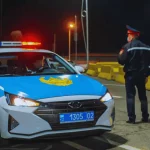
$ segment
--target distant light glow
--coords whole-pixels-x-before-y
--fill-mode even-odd
[[[70,27],[73,28],[75,26],[72,24],[70,24]]]

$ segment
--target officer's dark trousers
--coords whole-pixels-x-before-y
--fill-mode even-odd
[[[128,116],[130,120],[134,120],[136,119],[135,110],[135,102],[136,88],[134,87],[137,87],[139,99],[141,103],[141,105],[142,117],[147,119],[149,115],[148,112],[148,106],[146,94],[145,81],[146,77],[141,73],[142,74],[135,72],[129,72],[125,74],[125,78],[126,94],[127,106]]]

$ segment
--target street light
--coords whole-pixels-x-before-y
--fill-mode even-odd
[[[89,12],[88,7],[88,0],[82,0],[81,14],[81,18],[83,31],[84,40],[85,44],[86,52],[87,65],[87,69],[89,65],[89,21],[88,10]],[[83,17],[87,18],[86,19],[86,38],[85,35],[83,21]],[[85,7],[87,8],[84,9],[84,1],[86,6]]]
[[[71,31],[74,27],[74,25],[75,24],[71,23],[69,25],[69,62],[71,59]]]
[[[75,61],[77,64],[77,49],[78,43],[77,45],[78,39],[78,35],[77,34],[78,26],[77,28],[78,25],[77,20],[77,16],[75,14],[75,28],[74,32],[75,30],[74,34],[75,48]]]
[[[74,24],[69,24],[70,29],[71,28],[74,28]]]

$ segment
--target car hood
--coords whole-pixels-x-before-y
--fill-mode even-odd
[[[11,94],[18,95],[22,94],[26,96],[24,97],[30,98],[35,100],[47,98],[76,95],[95,95],[100,96],[104,95],[106,91],[106,87],[100,83],[100,82],[85,75],[78,74],[76,75],[53,75],[33,76],[23,76],[0,77],[0,83],[1,89],[4,89],[4,91]]]

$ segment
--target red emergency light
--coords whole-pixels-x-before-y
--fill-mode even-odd
[[[42,44],[39,42],[22,42],[22,46],[40,46]]]

